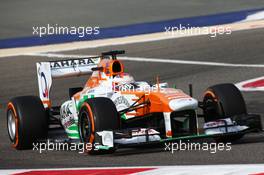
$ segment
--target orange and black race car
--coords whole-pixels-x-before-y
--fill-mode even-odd
[[[160,143],[164,142],[208,137],[224,141],[233,141],[242,137],[245,133],[255,131],[262,131],[260,116],[256,114],[248,114],[244,100],[239,90],[232,84],[221,84],[212,86],[205,90],[203,97],[203,101],[200,102],[192,97],[192,86],[190,86],[190,93],[186,94],[181,89],[169,88],[167,83],[160,83],[157,77],[157,84],[150,84],[144,81],[137,81],[129,74],[125,72],[124,65],[117,59],[117,55],[124,54],[124,51],[111,51],[103,53],[99,56],[37,63],[37,70],[39,89],[39,97],[31,96],[16,97],[10,100],[7,111],[7,118],[8,132],[13,146],[17,149],[24,149],[29,148],[36,142],[60,137],[52,132],[58,128],[63,129],[63,133],[67,136],[67,141],[91,144],[90,152],[111,152],[118,147],[152,143]],[[53,106],[50,97],[50,91],[53,79],[56,78],[85,75],[87,74],[91,75],[83,87],[69,88],[69,99],[59,106]],[[198,117],[204,118],[204,124],[199,127]]]

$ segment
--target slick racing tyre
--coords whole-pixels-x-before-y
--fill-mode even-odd
[[[29,149],[33,147],[33,143],[41,140],[46,139],[48,130],[48,122],[45,109],[39,97],[33,96],[22,96],[11,99],[7,106],[7,124],[8,134],[14,148],[21,150],[24,149]]]
[[[215,85],[208,88],[204,95],[203,103],[204,109],[205,122],[215,121],[216,120],[243,114],[247,114],[247,112],[246,105],[241,93],[237,88],[237,87],[232,84],[218,84],[220,85]]]
[[[78,124],[80,139],[85,145],[90,144],[91,148],[88,149],[90,150],[86,150],[89,154],[93,154],[110,153],[114,152],[116,150],[114,148],[103,150],[95,148],[96,142],[99,141],[98,138],[99,137],[96,133],[96,132],[106,130],[116,130],[120,128],[120,121],[118,113],[116,107],[112,101],[110,99],[102,97],[99,97],[95,98],[91,98],[84,102],[80,110],[79,115]]]
[[[232,119],[233,120],[232,116],[239,116],[247,113],[246,105],[242,95],[238,88],[232,84],[218,84],[220,85],[215,85],[208,88],[204,95],[203,103],[204,109],[203,107],[205,123],[206,122],[215,121],[221,119],[223,119],[228,117]],[[238,134],[234,135],[226,136],[215,138],[217,142],[232,142],[239,139],[244,136],[242,135],[244,134]]]

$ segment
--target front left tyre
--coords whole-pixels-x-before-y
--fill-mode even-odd
[[[16,97],[10,100],[7,106],[7,124],[8,134],[14,148],[21,150],[25,149],[29,149],[33,147],[33,143],[41,140],[46,139],[48,131],[48,122],[46,112],[42,102],[39,97],[35,96],[22,96],[20,97]]]

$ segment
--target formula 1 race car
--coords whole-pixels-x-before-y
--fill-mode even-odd
[[[107,152],[111,152],[117,148],[150,143],[158,143],[188,139],[199,138],[212,138],[223,141],[233,141],[242,137],[245,133],[257,131],[262,131],[261,119],[260,115],[247,113],[245,102],[239,90],[232,84],[221,84],[212,86],[207,89],[203,96],[203,101],[200,102],[192,97],[192,88],[190,85],[190,94],[186,94],[181,89],[169,88],[167,83],[160,83],[157,77],[157,84],[150,84],[144,81],[135,81],[133,77],[129,74],[124,72],[124,66],[117,58],[118,53],[123,55],[124,51],[110,51],[94,57],[63,60],[37,63],[37,71],[39,90],[39,97],[33,96],[28,96],[16,97],[10,100],[7,107],[7,117],[8,133],[13,146],[17,149],[26,149],[32,147],[33,143],[49,139],[52,132],[59,126],[67,135],[67,140],[82,143],[89,143],[93,145],[89,152],[93,153],[102,151]],[[69,89],[69,100],[67,100],[60,106],[52,106],[50,95],[50,91],[53,78],[69,77],[74,76],[87,75],[91,75],[83,88],[78,87]],[[204,120],[204,124],[200,127],[200,123],[198,120],[201,116]]]

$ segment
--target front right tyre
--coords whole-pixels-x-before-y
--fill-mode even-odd
[[[205,122],[218,121],[216,120],[224,119],[229,117],[230,118],[234,121],[234,116],[238,117],[236,118],[241,118],[242,115],[247,115],[247,111],[245,102],[243,97],[241,93],[237,87],[233,84],[227,83],[225,84],[220,84],[209,87],[206,91],[204,95],[203,103],[204,109],[204,116]],[[218,142],[233,142],[243,137],[244,133],[237,133],[237,134],[226,136],[220,136],[214,139]]]

